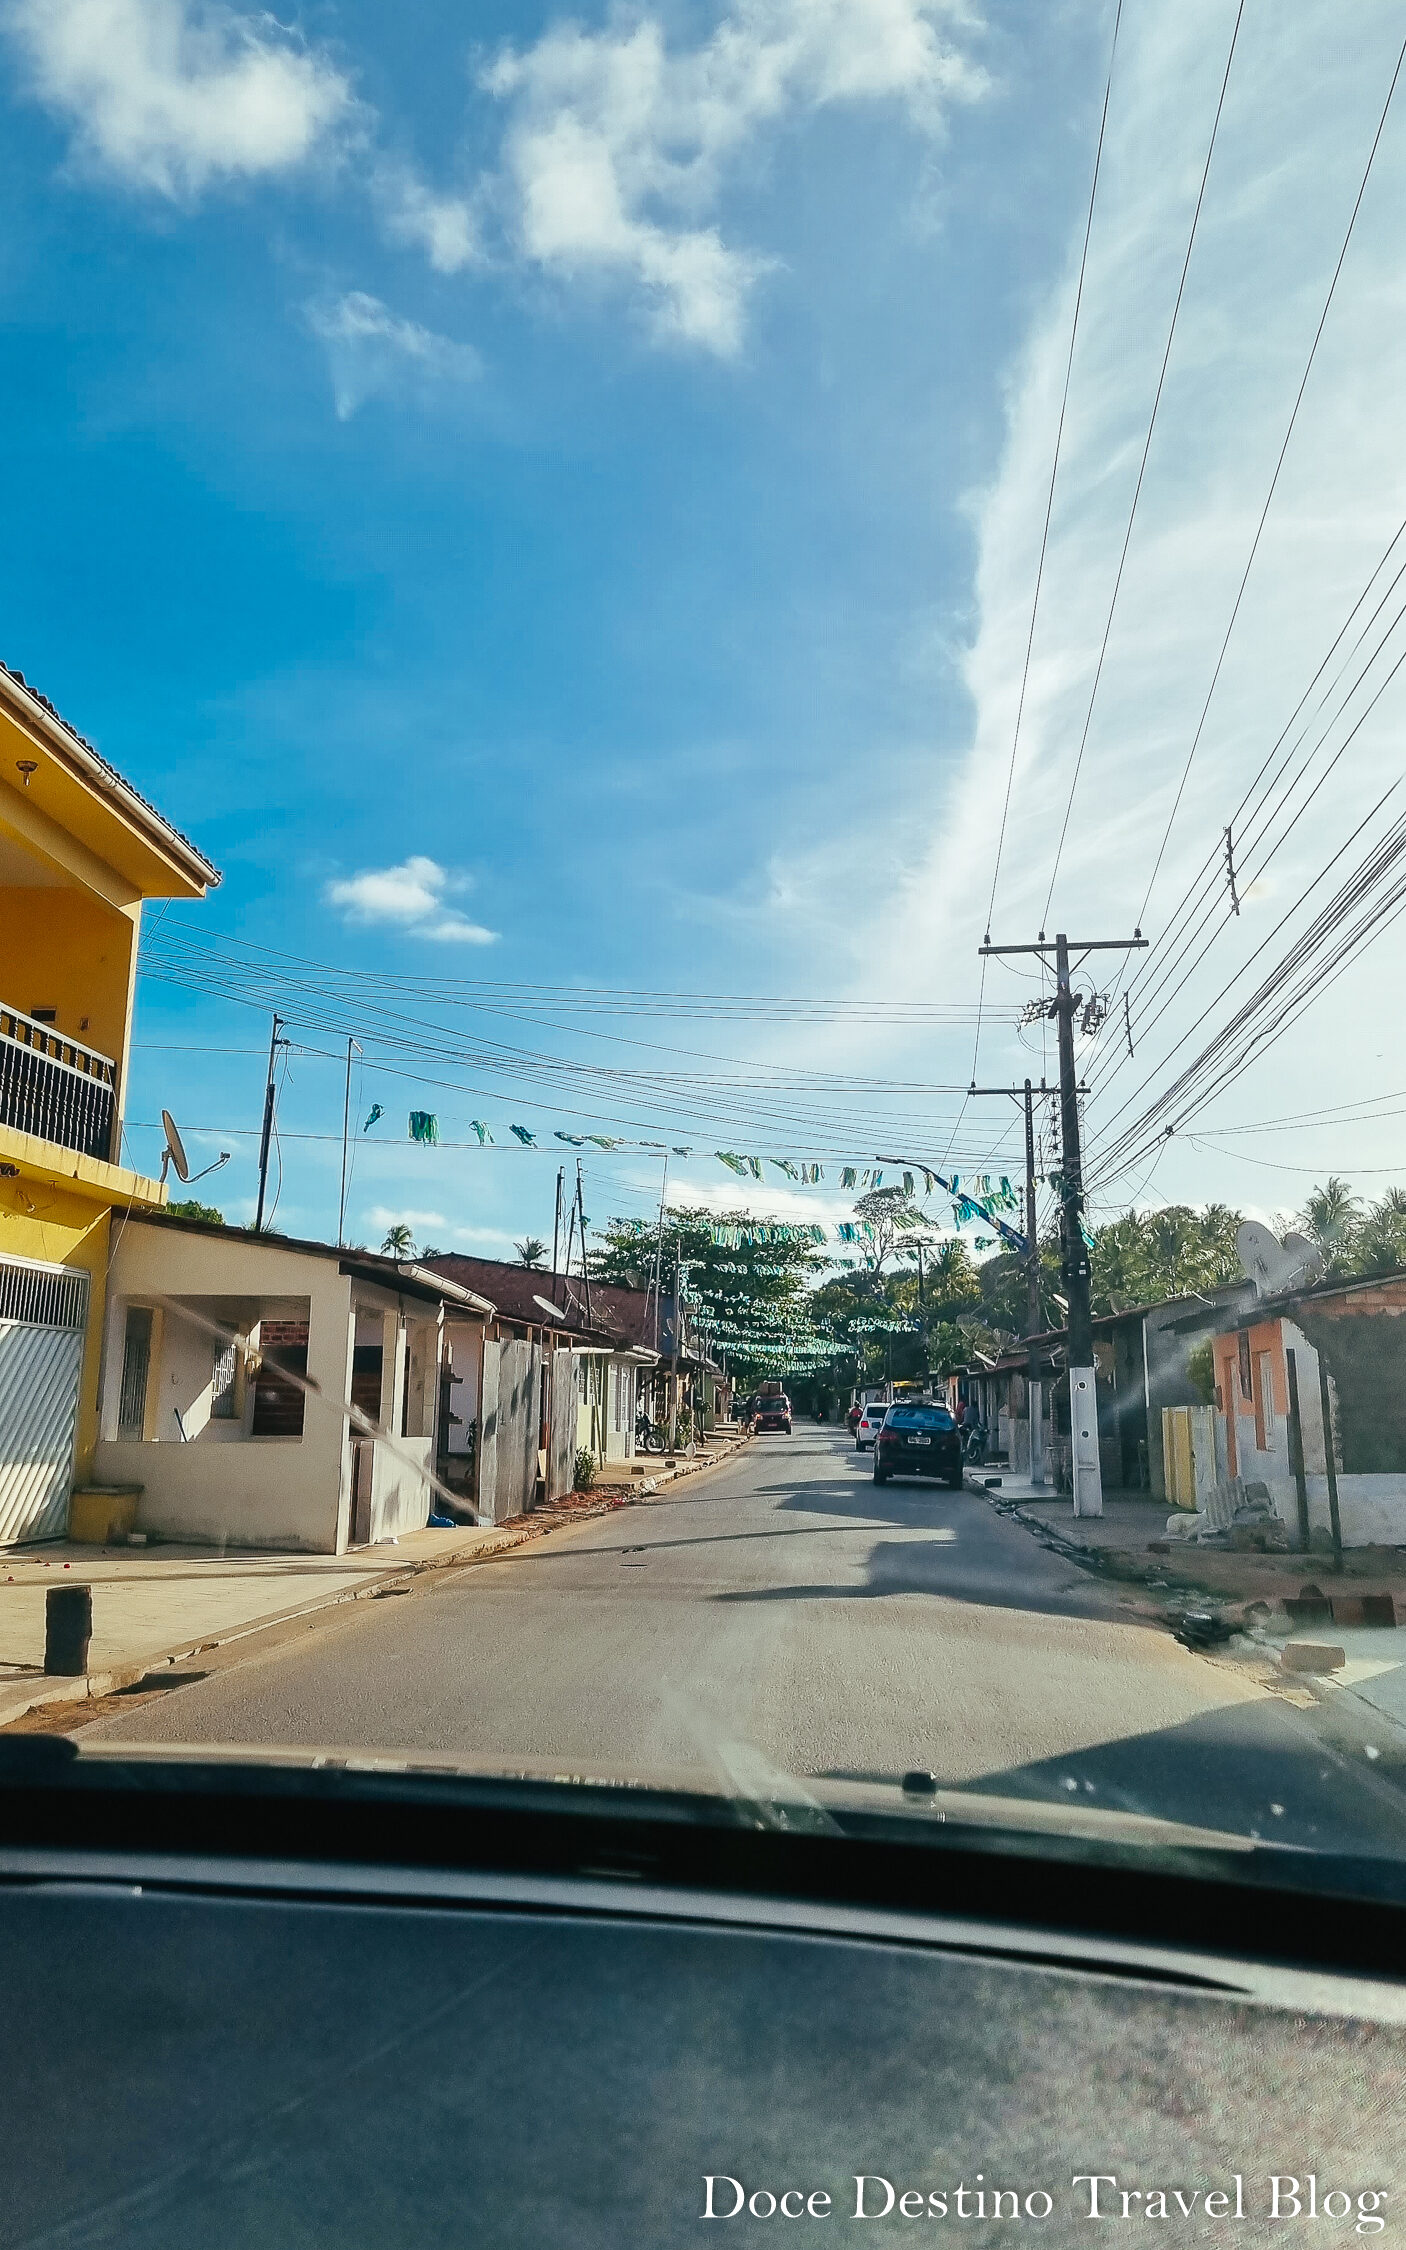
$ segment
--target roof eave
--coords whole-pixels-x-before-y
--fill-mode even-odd
[[[145,843],[169,861],[198,894],[220,885],[221,872],[155,809],[39,694],[0,663],[0,705],[30,733],[40,738],[48,753],[138,831]]]

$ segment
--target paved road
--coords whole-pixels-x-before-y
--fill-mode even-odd
[[[1118,1604],[1117,1593],[1056,1556],[981,1499],[934,1485],[875,1484],[844,1434],[812,1428],[758,1441],[725,1467],[664,1497],[440,1580],[406,1598],[369,1604],[300,1643],[157,1699],[91,1730],[109,1739],[351,1745],[556,1759],[568,1768],[649,1775],[688,1769],[736,1778],[757,1757],[792,1775],[892,1779],[910,1767],[930,1768],[943,1784],[1055,1799],[1072,1791],[1108,1805],[1308,1843],[1406,1853],[1406,1801],[1364,1765],[1327,1750],[1310,1719],[1230,1667],[1193,1655]]]

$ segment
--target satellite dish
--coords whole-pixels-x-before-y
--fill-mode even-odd
[[[1322,1265],[1322,1252],[1302,1235],[1290,1233],[1281,1243],[1268,1227],[1256,1221],[1244,1221],[1236,1232],[1236,1250],[1244,1273],[1254,1284],[1259,1295],[1266,1296],[1280,1292],[1317,1271]]]
[[[169,1111],[163,1108],[161,1113],[162,1125],[166,1144],[162,1160],[161,1179],[164,1184],[170,1168],[174,1166],[178,1179],[183,1183],[188,1182],[190,1176],[188,1161],[179,1131]]]

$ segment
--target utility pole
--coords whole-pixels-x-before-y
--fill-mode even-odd
[[[565,1165],[559,1167],[556,1185],[552,1263],[553,1287],[553,1303],[557,1296],[556,1284],[559,1270],[559,1253],[564,1193]]]
[[[673,1453],[677,1442],[679,1369],[682,1319],[681,1290],[681,1236],[676,1234],[673,1300],[673,1324],[669,1395],[668,1452]]]
[[[361,1052],[359,1042],[348,1036],[347,1052],[339,1202],[338,1243],[339,1247],[345,1243],[345,1214],[348,1180],[349,1127],[352,1062],[353,1051]]]
[[[1025,1210],[1027,1307],[1026,1314],[1027,1364],[1026,1368],[1029,1445],[1028,1478],[1031,1485],[1044,1485],[1044,1463],[1040,1432],[1043,1420],[1043,1384],[1038,1371],[1038,1357],[1033,1341],[1044,1325],[1040,1299],[1035,1160],[1034,1112],[1035,1089],[1028,1077],[1021,1088],[969,1088],[969,1094],[979,1097],[1003,1095],[1023,1102],[1025,1131]],[[1051,1092],[1042,1078],[1038,1091],[1042,1098]]]
[[[1058,933],[1052,945],[1043,938],[1035,945],[999,947],[986,942],[979,949],[980,955],[1055,955],[1056,993],[1050,1012],[1057,1021],[1060,1070],[1061,1184],[1064,1272],[1068,1298],[1067,1347],[1070,1396],[1073,1511],[1076,1516],[1099,1516],[1103,1512],[1088,1250],[1084,1234],[1079,1092],[1074,1053],[1074,1016],[1083,1003],[1071,988],[1070,952],[1145,949],[1147,942],[1137,930],[1130,941],[1069,941],[1065,933]]]
[[[582,1160],[577,1157],[576,1207],[580,1231],[585,1319],[588,1327],[592,1326],[592,1318],[589,1271],[587,1252],[587,1222],[584,1210],[582,1174]]]
[[[277,1048],[291,1044],[288,1040],[279,1036],[282,1019],[276,1012],[273,1017],[259,1160],[259,1184],[254,1232],[260,1232],[263,1226],[269,1156],[275,1104],[275,1069]]]
[[[663,1158],[656,1252],[652,1280],[655,1307],[654,1330],[654,1349],[657,1354],[660,1347],[660,1326],[661,1320],[660,1293],[662,1282],[662,1249],[668,1168],[668,1154],[666,1150]],[[646,1302],[646,1316],[648,1311],[648,1292]]]

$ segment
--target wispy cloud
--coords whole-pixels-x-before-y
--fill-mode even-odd
[[[306,161],[354,112],[349,82],[328,58],[306,47],[267,15],[252,16],[199,0],[6,0],[0,16],[27,58],[34,90],[43,103],[73,126],[77,155],[134,186],[172,197],[196,195],[213,182],[286,172]]]
[[[396,928],[408,935],[437,942],[484,945],[496,942],[497,933],[471,921],[447,901],[470,888],[470,877],[453,874],[429,857],[416,855],[393,867],[363,870],[353,876],[327,883],[324,899],[351,924],[364,927],[379,926]]]
[[[567,278],[614,275],[644,293],[657,334],[728,357],[741,347],[748,296],[770,261],[753,250],[728,245],[710,218],[732,162],[762,129],[792,111],[856,101],[896,102],[921,129],[936,129],[951,102],[972,97],[983,81],[951,33],[967,12],[938,0],[733,0],[710,38],[692,47],[670,48],[657,16],[620,9],[599,33],[560,23],[527,50],[505,47],[481,77],[484,88],[510,107],[502,160],[515,248],[527,259]]]
[[[453,274],[482,261],[483,255],[477,218],[471,199],[466,194],[433,192],[415,172],[400,164],[384,163],[373,172],[373,192],[385,232],[394,241],[421,250],[436,273]]]
[[[481,372],[481,362],[473,347],[455,341],[391,312],[381,300],[365,292],[355,290],[333,298],[315,300],[304,308],[309,325],[326,347],[332,375],[337,418],[349,419],[368,398],[402,386],[471,381]]]
[[[1280,21],[1247,13],[1052,902],[1045,909],[1232,22],[1234,0],[1170,0],[1126,13],[992,935],[1027,941],[1042,927],[1117,936],[1137,923],[1208,694],[1215,688],[1145,924],[1156,949],[1182,891],[1209,868],[1196,941],[1151,1008],[1159,953],[1132,995],[1130,1057],[1118,1009],[1103,1036],[1087,1127],[1094,1154],[1118,1106],[1144,1082],[1164,1083],[1195,1049],[1178,1045],[1212,1003],[1198,1045],[1235,1003],[1217,996],[1399,768],[1400,684],[1368,721],[1259,888],[1257,851],[1245,850],[1240,915],[1219,880],[1226,828],[1400,519],[1402,284],[1397,219],[1406,179],[1406,85],[1399,89],[1222,670],[1218,657],[1400,43],[1400,20],[1375,7],[1345,44],[1337,8],[1318,0]],[[896,869],[881,906],[858,925],[851,970],[859,987],[918,993],[933,960],[952,964],[953,996],[973,997],[1013,740],[1073,305],[1081,226],[1060,285],[1037,309],[1008,386],[1008,430],[995,476],[969,507],[976,540],[976,630],[963,667],[974,714],[969,750],[933,787],[913,834],[937,837]],[[1380,995],[1399,985],[1406,963],[1401,924],[1329,1001],[1337,1101],[1370,1084],[1382,1040]],[[986,976],[987,1024],[976,1074],[989,1081],[1038,1069],[1043,1024],[1024,1043],[998,1021],[1033,990],[995,962]],[[1286,1039],[1227,1100],[1226,1116],[1275,1115],[1301,1108],[1305,1043]],[[818,943],[834,923],[828,899],[856,853],[854,836],[795,857],[793,880]],[[1227,1193],[1227,1167],[1197,1157],[1178,1136],[1156,1178],[1158,1193]],[[972,1048],[950,1057],[967,1075]]]
[[[501,146],[485,151],[474,189],[435,188],[410,164],[385,153],[379,120],[336,61],[271,18],[213,0],[0,0],[0,22],[21,45],[35,96],[71,126],[75,156],[132,186],[178,200],[239,180],[290,172],[320,151],[361,159],[346,175],[359,181],[385,238],[422,253],[434,271],[451,276],[486,261],[480,218],[492,208],[504,223],[495,251],[571,282],[608,281],[638,294],[656,337],[731,358],[742,348],[749,296],[774,262],[760,249],[726,240],[716,210],[741,155],[767,127],[832,105],[888,102],[921,132],[937,131],[954,102],[970,99],[985,82],[969,51],[974,18],[961,0],[729,0],[709,38],[671,46],[658,15],[620,6],[600,31],[557,22],[529,47],[505,46],[481,74],[481,87],[502,106]],[[427,363],[442,341],[404,324],[378,341]]]

